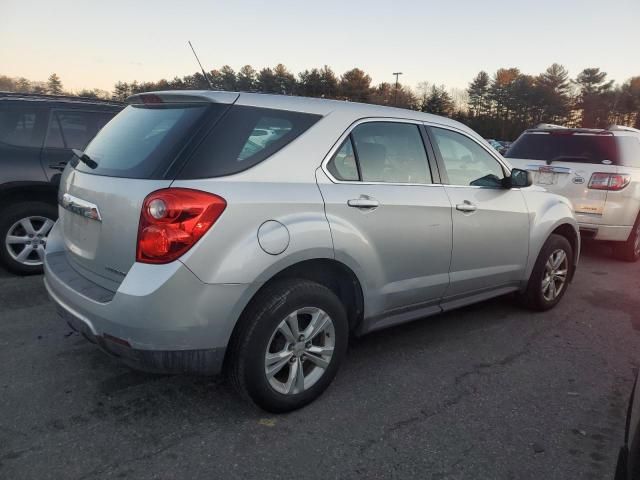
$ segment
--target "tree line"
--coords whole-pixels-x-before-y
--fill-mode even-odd
[[[357,67],[338,75],[328,66],[305,70],[295,75],[282,64],[257,70],[247,64],[237,71],[227,65],[207,72],[208,80],[200,73],[151,82],[117,82],[112,93],[96,89],[78,91],[75,95],[93,98],[106,98],[122,101],[132,94],[150,91],[185,89],[208,89],[210,83],[215,90],[271,93],[346,100],[413,109],[450,117],[465,123],[485,137],[514,140],[522,130],[538,123],[554,123],[591,128],[603,128],[611,124],[623,124],[640,128],[640,76],[633,77],[622,84],[617,84],[598,68],[586,68],[572,79],[564,66],[555,63],[538,75],[523,74],[518,68],[500,68],[492,76],[483,70],[473,78],[466,90],[454,89],[422,82],[414,88],[385,81],[373,86],[371,76]],[[0,91],[65,94],[61,79],[54,72],[46,82],[33,82],[23,78],[12,78],[0,75]]]

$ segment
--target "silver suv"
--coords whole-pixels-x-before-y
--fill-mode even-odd
[[[205,92],[162,92],[132,96],[128,107],[110,122],[63,173],[59,195],[59,219],[49,236],[45,258],[46,286],[62,318],[105,351],[136,368],[157,372],[228,373],[238,390],[266,410],[281,412],[298,408],[313,400],[330,384],[345,356],[349,336],[362,334],[516,291],[528,307],[543,311],[556,305],[566,291],[577,263],[580,246],[578,228],[568,200],[531,186],[529,173],[511,168],[479,135],[455,121],[418,112],[345,102],[243,93]]]

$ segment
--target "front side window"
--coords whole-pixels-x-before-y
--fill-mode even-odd
[[[359,125],[353,131],[351,135],[354,149],[363,182],[409,183],[426,184],[432,182],[426,153],[418,125],[393,122],[372,122]]]
[[[0,143],[2,143],[16,147],[24,147],[41,148],[43,141],[42,129],[37,127],[38,117],[46,114],[46,110],[39,110],[27,108],[0,107]]]
[[[502,181],[505,177],[504,172],[499,162],[477,143],[463,134],[440,128],[431,128],[436,144],[441,156],[444,169],[448,180],[447,184],[465,186],[477,186],[497,188],[502,187]]]

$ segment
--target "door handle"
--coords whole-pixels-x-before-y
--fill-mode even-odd
[[[468,201],[464,201],[462,204],[458,204],[456,205],[456,209],[462,212],[468,213],[470,212],[474,212],[477,210],[477,206],[473,204]]]
[[[347,201],[348,206],[363,209],[373,209],[379,206],[379,202],[377,200],[368,198],[360,198],[356,199],[351,199]]]

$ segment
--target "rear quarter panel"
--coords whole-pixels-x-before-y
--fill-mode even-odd
[[[227,206],[221,217],[206,235],[189,251],[181,259],[204,283],[262,283],[289,266],[301,261],[319,258],[334,258],[333,244],[329,225],[325,215],[324,202],[316,182],[315,172],[330,149],[353,120],[351,115],[340,112],[330,112],[311,128],[282,149],[261,163],[241,173],[217,178],[175,181],[171,186],[198,189],[219,195],[227,201]],[[289,235],[289,244],[285,251],[277,255],[266,253],[261,247],[258,240],[258,229],[267,220],[276,220],[287,228]]]
[[[333,246],[328,223],[325,216],[322,198],[312,175],[310,183],[276,183],[223,179],[194,180],[174,182],[173,187],[192,188],[210,192],[223,197],[227,202],[227,207],[215,224],[198,243],[180,259],[204,283],[263,283],[285,268],[298,262],[316,258],[333,258]],[[282,224],[288,230],[289,241],[285,251],[276,255],[268,253],[261,248],[258,238],[258,231],[261,225],[271,219]]]

